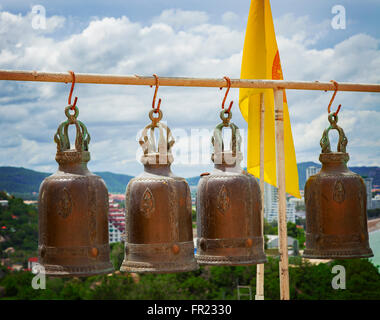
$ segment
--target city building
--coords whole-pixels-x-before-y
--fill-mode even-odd
[[[372,209],[372,188],[373,178],[367,177],[363,179],[364,180],[366,188],[367,196],[367,209]]]
[[[380,194],[377,194],[371,201],[372,209],[376,209],[380,208]]]
[[[26,268],[30,271],[32,271],[34,266],[37,265],[38,265],[38,257],[32,257],[28,259],[28,268]]]
[[[31,205],[37,205],[38,203],[38,201],[36,200],[24,200],[24,202],[23,200],[24,204]]]
[[[268,239],[267,245],[268,249],[273,248],[278,248],[279,246],[279,239],[278,235],[266,235],[266,236]],[[288,247],[293,246],[294,242],[296,239],[292,237],[289,236],[287,237]]]
[[[289,203],[293,203],[295,207],[298,206],[304,206],[305,203],[303,195],[301,193],[302,198],[301,196],[301,199],[300,199],[293,197],[289,198]]]
[[[265,219],[269,222],[273,221],[277,221],[278,217],[278,188],[274,187],[266,182],[264,184],[264,215]],[[295,210],[296,204],[293,202],[287,201],[286,211],[287,221],[295,223]]]
[[[109,194],[109,199],[113,201],[114,202],[124,202],[125,200],[125,194]]]
[[[0,206],[2,206],[7,207],[8,205],[8,200],[0,200]]]
[[[124,241],[125,229],[125,210],[121,207],[120,203],[124,199],[119,195],[117,196],[113,195],[109,195],[109,211],[108,215],[109,227],[109,243],[121,242]]]
[[[320,170],[320,168],[313,166],[309,166],[311,167],[306,168],[306,181],[308,180],[310,176],[317,174]]]

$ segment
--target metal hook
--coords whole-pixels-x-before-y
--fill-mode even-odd
[[[153,99],[152,103],[152,107],[154,111],[154,113],[157,113],[159,110],[161,102],[161,98],[160,97],[157,105],[157,108],[155,108],[155,102],[157,93],[159,86],[159,79],[157,75],[155,74],[152,75],[155,77],[156,82],[155,86],[156,86]],[[153,85],[149,86],[152,87],[152,86]]]
[[[224,77],[224,78],[227,82],[227,88],[222,104],[222,109],[224,109],[224,105],[228,94],[231,86],[231,81],[229,77],[225,76]],[[230,112],[233,102],[234,101],[231,101],[229,107],[226,111],[228,113]],[[220,90],[222,90],[222,87],[220,87]]]
[[[75,73],[73,71],[69,70],[68,72],[72,75],[72,83],[68,99],[68,104],[71,105],[71,109],[72,110],[74,110],[77,102],[78,97],[75,97],[74,99],[74,103],[72,106],[71,104],[71,100],[73,91],[75,84]]]
[[[333,95],[328,106],[328,112],[330,115],[331,109],[332,102],[334,101],[334,100],[338,90],[338,83],[334,80],[330,80],[334,85],[335,86],[335,90]],[[341,103],[338,107],[337,111],[334,114],[336,117],[339,112],[341,107]]]

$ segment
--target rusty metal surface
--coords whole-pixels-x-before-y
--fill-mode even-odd
[[[57,146],[57,152],[56,159],[59,165],[58,171],[44,180],[41,184],[39,194],[39,245],[38,249],[39,261],[44,267],[47,276],[87,276],[113,272],[113,268],[109,258],[110,251],[108,241],[108,192],[104,182],[101,178],[91,173],[87,168],[87,162],[91,159],[88,150],[89,136],[84,125],[76,119],[78,114],[77,109],[74,115],[70,115],[67,106],[66,113],[68,120],[59,126],[55,139]],[[77,132],[75,143],[75,149],[70,150],[70,144],[67,133],[67,128],[71,124],[77,125]]]
[[[266,257],[263,248],[263,237],[261,229],[261,198],[259,185],[254,177],[241,169],[240,165],[242,154],[240,149],[241,139],[237,126],[230,122],[232,114],[223,110],[221,114],[222,123],[216,127],[212,140],[214,151],[212,158],[215,166],[213,171],[209,174],[201,175],[197,191],[197,250],[196,259],[199,264],[222,265],[242,265],[262,263],[266,262]],[[230,127],[232,132],[231,139],[231,151],[225,151],[222,136],[222,127]]]
[[[347,139],[342,129],[336,124],[337,116],[330,113],[329,118],[331,126],[325,130],[321,140],[322,153],[319,158],[323,166],[319,173],[310,177],[306,183],[305,188],[306,223],[306,248],[303,255],[305,258],[326,259],[366,258],[374,255],[369,247],[366,208],[366,188],[362,178],[348,169],[347,164],[350,156],[346,152]],[[331,152],[328,132],[330,128],[338,130],[339,135],[338,148],[339,152]]]
[[[175,176],[171,171],[170,166],[173,160],[171,150],[174,140],[168,127],[152,117],[152,110],[150,116],[152,123],[145,127],[140,142],[144,152],[141,160],[144,165],[144,172],[130,181],[126,191],[126,230],[125,257],[120,270],[130,272],[148,272],[161,273],[190,271],[199,269],[194,257],[194,250],[191,213],[191,199],[189,187],[185,179]],[[157,127],[159,131],[158,151],[156,151],[153,131]],[[158,119],[162,118],[162,113],[159,109]]]

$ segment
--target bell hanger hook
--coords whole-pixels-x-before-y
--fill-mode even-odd
[[[73,71],[69,70],[68,72],[71,74],[72,78],[72,83],[68,99],[68,105],[71,106],[70,110],[75,110],[76,105],[78,97],[76,97],[75,96],[73,105],[71,104],[71,100],[73,91],[75,84],[75,73]]]
[[[159,86],[159,79],[157,75],[155,74],[152,75],[155,77],[155,90],[152,103],[152,107],[154,111],[154,113],[157,113],[159,111],[161,102],[161,98],[160,97],[157,106],[156,108],[155,106],[155,102],[157,94],[157,93]],[[152,85],[149,86],[152,87]]]
[[[332,103],[334,100],[338,90],[338,83],[334,80],[330,80],[330,83],[331,81],[334,85],[335,87],[334,93],[329,103],[328,108],[328,113],[329,115],[331,111],[331,107]],[[335,115],[336,117],[339,112],[341,107],[341,103],[338,107],[337,111],[333,113],[334,115],[334,117]]]
[[[222,104],[222,109],[224,109],[224,105],[228,94],[231,87],[231,81],[229,77],[225,76],[224,77],[224,78],[227,82],[227,88]],[[228,109],[225,110],[226,113],[230,113],[231,108],[233,103],[233,101],[231,101],[229,106]],[[222,87],[220,87],[220,90],[222,90]]]

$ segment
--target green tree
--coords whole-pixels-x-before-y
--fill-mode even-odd
[[[115,270],[119,270],[121,265],[124,258],[124,243],[122,242],[118,242],[116,243],[111,243],[110,246],[110,259],[113,265]]]

